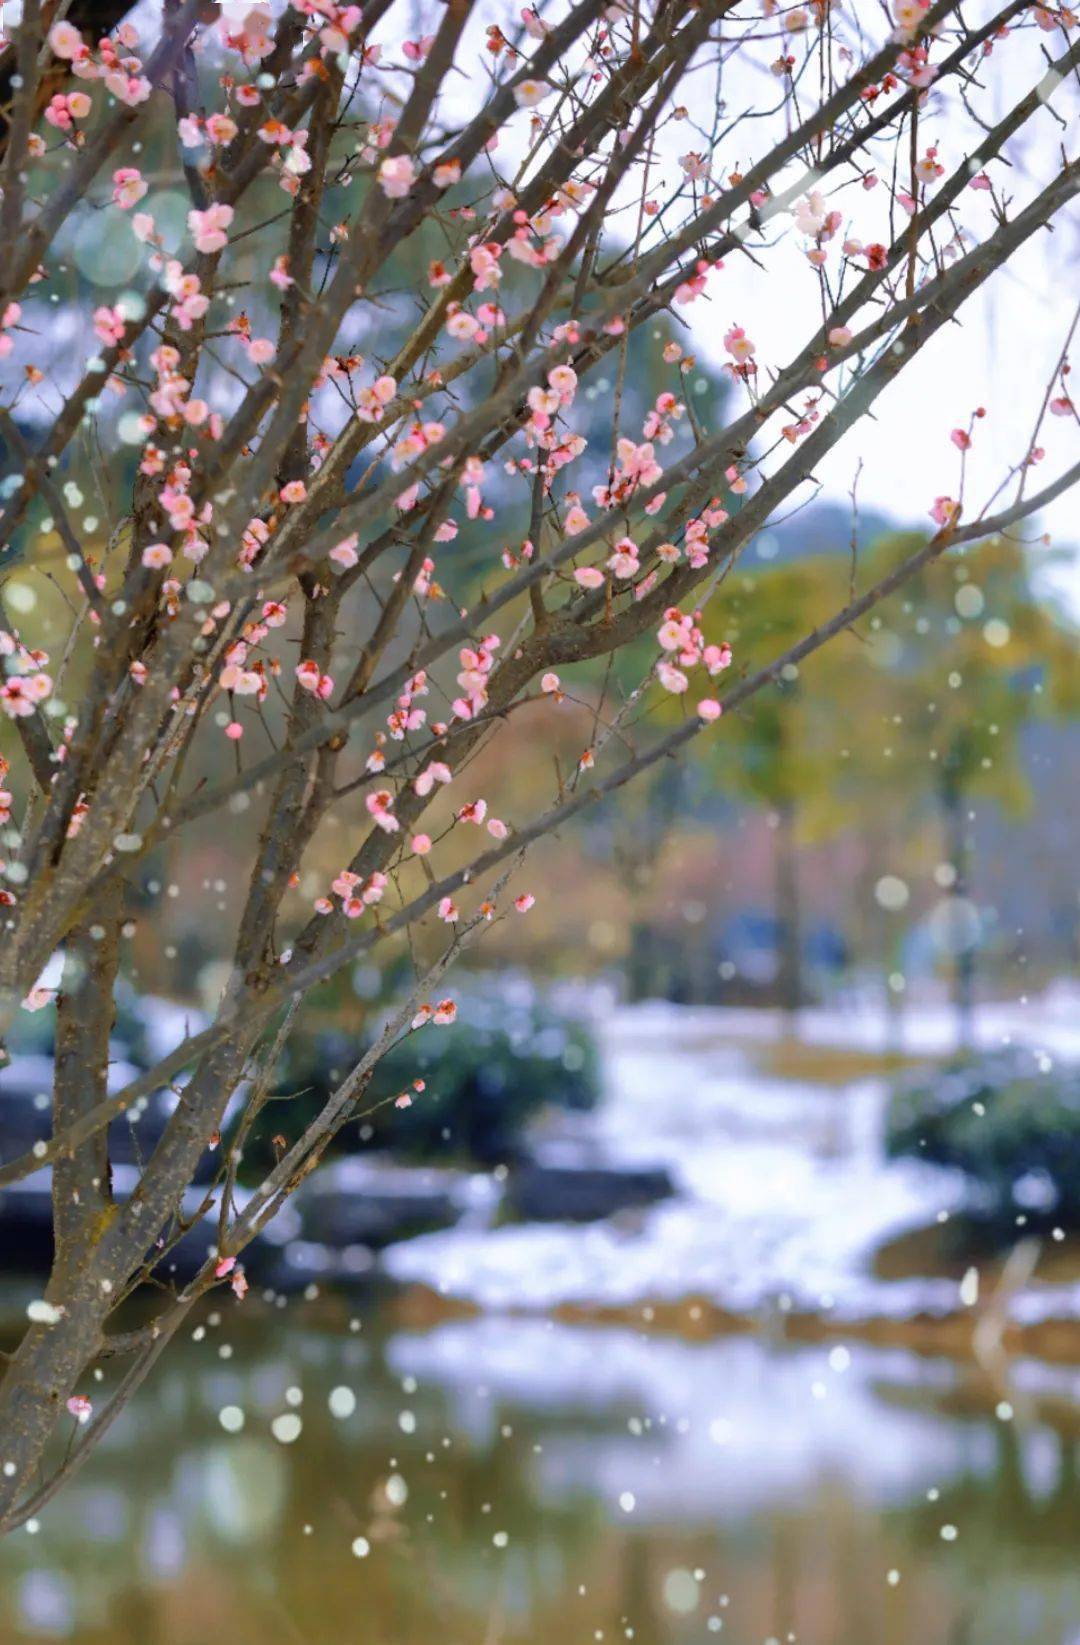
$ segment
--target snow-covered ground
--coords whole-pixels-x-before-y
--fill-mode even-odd
[[[891,1017],[883,1007],[880,988],[870,993],[858,990],[842,1003],[809,1008],[798,1013],[797,1038],[807,1045],[876,1052],[887,1050],[922,1056],[947,1056],[956,1049],[957,1025],[955,1010],[945,998],[925,998]],[[1073,1062],[1080,1060],[1080,987],[1063,978],[1039,994],[980,1004],[973,1021],[973,1038],[979,1049],[991,1050],[1014,1044]],[[722,1033],[736,1040],[774,1041],[785,1031],[785,1021],[778,1010],[753,1007],[679,1007],[653,1000],[619,1013],[619,1030],[636,1038],[675,1031],[687,1044]]]
[[[601,1025],[606,1094],[596,1114],[566,1121],[562,1146],[577,1156],[669,1168],[677,1196],[650,1209],[585,1226],[556,1223],[457,1228],[394,1245],[382,1257],[389,1274],[495,1310],[544,1311],[563,1303],[606,1306],[701,1297],[731,1311],[813,1310],[849,1320],[953,1312],[960,1306],[957,1283],[944,1279],[881,1280],[872,1273],[873,1254],[889,1239],[957,1210],[963,1199],[960,1176],[914,1161],[886,1162],[881,1143],[887,1093],[885,1082],[873,1077],[842,1087],[764,1077],[738,1044],[764,1032],[757,1012],[688,1009],[656,1004],[616,1010]],[[1080,1032],[1063,996],[1059,1006],[988,1010],[981,1025],[986,1043],[997,1045],[1006,1034],[1052,1056],[1080,1055]],[[873,1044],[873,1031],[852,1014],[807,1013],[800,1028],[815,1044]],[[1014,1301],[1025,1320],[1080,1316],[1080,1287],[1041,1287]],[[910,1022],[910,1031],[929,1051],[943,1026],[931,1017]]]

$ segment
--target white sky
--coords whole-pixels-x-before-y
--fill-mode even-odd
[[[931,527],[927,511],[937,494],[957,495],[960,455],[948,436],[954,427],[966,427],[973,408],[982,404],[989,414],[977,425],[967,458],[966,517],[979,513],[1006,473],[1027,451],[1052,370],[1080,302],[1078,239],[1080,226],[1075,211],[1065,231],[1071,242],[1071,256],[1062,255],[1062,247],[1032,243],[964,306],[956,325],[942,330],[878,400],[875,419],[861,421],[816,470],[826,496],[847,500],[860,459],[858,494],[863,505],[891,513],[904,523]],[[782,305],[774,305],[751,263],[734,257],[716,283],[716,307],[722,303],[723,326],[692,314],[701,351],[719,362],[726,358],[719,335],[734,318],[756,338],[770,336],[776,360],[784,360],[801,346],[817,316],[815,287],[802,270],[795,270]],[[1047,415],[1039,435],[1047,455],[1028,480],[1027,494],[1039,490],[1080,456],[1077,422]],[[1080,541],[1080,489],[1060,497],[1040,522],[1053,536],[1055,550]],[[1080,556],[1068,566],[1047,567],[1046,576],[1080,616]],[[1080,345],[1075,349],[1074,398],[1080,393]],[[993,508],[1006,507],[1016,494],[1015,479]]]

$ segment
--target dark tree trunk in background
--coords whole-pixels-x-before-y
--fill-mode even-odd
[[[879,911],[878,924],[881,931],[880,948],[883,964],[884,998],[886,1026],[885,1045],[889,1055],[900,1055],[904,1044],[903,993],[893,987],[891,979],[894,973],[901,972],[905,931],[897,928],[897,916],[891,912]]]
[[[630,924],[626,969],[626,990],[629,1001],[633,1003],[655,997],[661,992],[656,937],[650,922],[636,917]]]
[[[780,1006],[791,1015],[795,1015],[804,1003],[801,955],[801,932],[797,848],[795,836],[795,807],[793,802],[785,801],[778,807],[775,834],[775,886],[778,956],[777,991]]]
[[[867,956],[877,969],[882,992],[884,1024],[883,1050],[891,1056],[903,1053],[905,995],[890,985],[890,975],[902,969],[904,929],[897,930],[897,915],[880,908],[875,897],[875,886],[882,865],[893,859],[893,843],[889,834],[866,821],[861,834],[862,859],[855,884],[856,905],[860,912],[856,952]]]
[[[661,778],[642,787],[643,803],[641,816],[627,820],[617,829],[614,848],[614,863],[632,894],[634,911],[630,921],[625,976],[627,998],[632,1002],[656,998],[680,1001],[686,999],[686,981],[678,952],[673,957],[671,941],[655,921],[648,908],[649,895],[655,883],[665,841],[674,824],[683,797],[685,774],[680,766],[664,770]]]
[[[975,946],[974,933],[966,930],[965,907],[970,901],[970,851],[965,819],[962,786],[956,770],[950,763],[945,765],[939,790],[944,822],[946,858],[955,873],[950,893],[955,900],[955,916],[952,934],[952,951],[950,955],[950,993],[956,1016],[958,1047],[970,1050],[974,1036]]]

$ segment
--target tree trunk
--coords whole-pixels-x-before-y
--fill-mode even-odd
[[[970,854],[964,816],[963,796],[960,782],[955,773],[946,768],[940,787],[940,799],[943,811],[946,857],[954,872],[951,894],[956,901],[956,919],[952,939],[950,959],[950,991],[956,1019],[957,1045],[962,1050],[971,1049],[974,1039],[975,949],[974,934],[968,934],[961,926],[962,904],[968,903],[970,884]]]
[[[777,990],[780,1006],[793,1018],[804,1003],[801,955],[801,935],[797,849],[795,837],[795,809],[793,801],[785,801],[778,807],[775,834],[775,887],[778,953]]]
[[[53,1324],[33,1324],[26,1332],[0,1386],[0,1410],[2,1417],[0,1495],[0,1535],[10,1527],[18,1505],[40,1476],[47,1443],[64,1419],[65,1402],[99,1349],[109,1301],[86,1282],[76,1291],[66,1293],[50,1285],[45,1297],[60,1315]]]
[[[657,945],[655,935],[647,919],[635,918],[630,923],[628,948],[625,973],[628,1002],[635,1003],[655,997],[661,992],[658,983]]]

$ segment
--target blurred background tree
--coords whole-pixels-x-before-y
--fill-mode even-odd
[[[612,857],[640,903],[628,962],[630,994],[640,971],[658,988],[658,932],[648,894],[661,858],[677,856],[671,828],[697,840],[702,888],[714,926],[725,903],[730,917],[761,894],[770,912],[763,924],[775,957],[767,995],[791,1014],[814,995],[813,960],[880,974],[891,1010],[899,1014],[910,964],[945,974],[963,1042],[970,1034],[978,955],[1002,939],[973,885],[977,817],[1052,827],[1056,806],[1033,807],[1034,786],[1052,786],[1057,773],[1032,756],[1037,728],[1063,724],[1077,711],[1076,625],[1035,587],[1031,548],[1016,540],[994,539],[937,563],[839,643],[786,674],[725,721],[722,734],[694,754],[683,774],[664,771],[640,789],[616,830]],[[852,582],[877,579],[918,542],[914,533],[883,532],[854,559],[831,510],[832,548],[821,549],[820,526],[808,510],[810,552],[800,552],[796,519],[762,565],[750,543],[703,615],[708,639],[733,645],[736,677],[783,651],[835,608]],[[748,868],[747,831],[768,840],[768,885],[744,872],[727,898],[719,897],[702,833]],[[725,941],[683,927],[683,941],[703,975]],[[684,710],[677,698],[659,709],[674,721]],[[1009,879],[1022,878],[1032,863],[1019,861]]]
[[[1075,664],[1075,633],[1060,611],[1034,593],[1029,551],[1017,541],[1000,538],[985,541],[970,553],[937,563],[880,610],[855,686],[863,709],[871,695],[883,695],[890,734],[879,755],[889,762],[895,793],[898,764],[917,804],[910,819],[936,832],[942,854],[934,878],[947,895],[936,912],[935,935],[947,968],[961,1043],[970,1043],[977,955],[983,935],[981,916],[972,896],[972,800],[982,796],[1013,817],[1027,813],[1032,800],[1031,771],[1023,756],[1024,731],[1036,721],[1075,714],[1080,685]],[[860,711],[850,727],[863,733],[856,782],[868,797],[886,792],[878,777],[872,731],[875,716]],[[913,544],[910,535],[883,539],[870,553],[867,574],[876,577]]]

